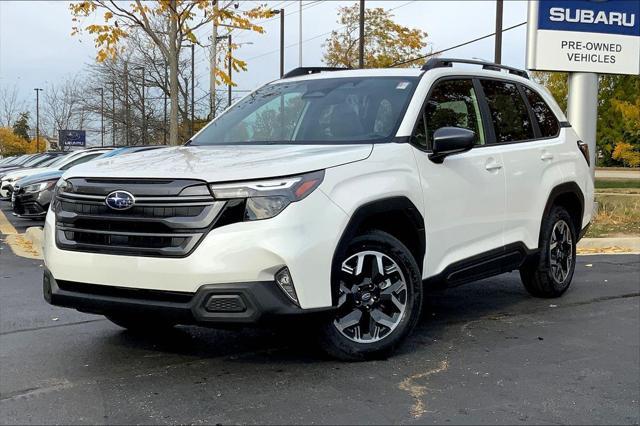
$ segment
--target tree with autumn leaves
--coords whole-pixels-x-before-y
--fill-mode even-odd
[[[215,24],[220,28],[248,30],[260,33],[264,31],[261,26],[254,24],[255,20],[271,16],[272,12],[262,5],[246,10],[238,10],[234,1],[188,0],[164,0],[146,1],[136,0],[127,5],[114,0],[89,0],[70,4],[70,9],[73,16],[73,35],[85,31],[94,36],[97,53],[96,60],[101,62],[119,55],[123,49],[125,40],[134,32],[140,32],[156,45],[164,58],[168,69],[170,92],[169,143],[174,146],[180,143],[178,136],[178,112],[179,108],[178,73],[180,49],[187,43],[200,44],[195,31],[202,27]],[[216,67],[216,74],[215,78],[226,84],[234,84],[223,67]],[[235,71],[246,70],[247,66],[245,62],[232,56],[231,61],[232,67]],[[85,24],[85,20],[90,17],[96,17],[102,22]]]
[[[398,66],[409,67],[423,64],[424,60],[411,61],[412,58],[424,56],[424,50],[427,45],[427,33],[419,29],[413,29],[397,24],[393,19],[393,14],[383,8],[367,8],[364,15],[365,31],[364,62],[366,68],[382,68]],[[359,60],[359,4],[355,3],[354,5],[340,8],[338,22],[342,29],[332,31],[331,35],[324,45],[324,61],[328,66],[357,68]]]
[[[599,75],[598,118],[596,140],[599,156],[598,165],[605,166],[615,166],[640,167],[640,77],[632,75]],[[554,97],[563,111],[566,111],[568,92],[568,74],[562,73],[534,72],[532,77],[547,88]]]

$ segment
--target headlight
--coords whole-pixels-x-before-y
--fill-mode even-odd
[[[56,184],[57,180],[50,180],[28,185],[24,187],[24,192],[27,193],[35,193],[40,192],[44,190],[53,188]]]
[[[224,200],[239,199],[245,199],[245,205],[244,220],[248,221],[272,218],[281,212],[291,203],[303,199],[319,186],[324,177],[324,171],[318,171],[302,175],[256,181],[220,184],[211,184],[210,188],[215,198]]]

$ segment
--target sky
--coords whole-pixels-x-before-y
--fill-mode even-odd
[[[35,100],[34,88],[56,83],[82,72],[95,58],[94,42],[88,34],[71,37],[71,18],[67,1],[11,1],[1,0],[0,5],[0,86],[18,86],[20,95],[29,108],[34,108]],[[397,23],[413,28],[419,28],[428,33],[428,41],[435,52],[493,32],[495,28],[495,1],[433,1],[425,0],[403,1],[382,1],[366,0],[366,6],[391,9]],[[242,43],[235,56],[248,62],[248,70],[234,77],[240,90],[249,90],[279,77],[279,17],[263,24],[266,33],[260,34],[247,32],[234,34],[234,42]],[[331,30],[337,28],[337,9],[342,6],[352,5],[355,1],[314,1],[304,0],[302,16],[303,66],[322,66],[322,46]],[[274,1],[249,1],[248,3],[267,3],[271,8],[285,8],[285,45],[289,47],[285,51],[285,71],[298,66],[299,16],[300,0]],[[526,25],[503,33],[503,64],[524,68],[526,41]],[[448,52],[441,56],[494,60],[494,38],[489,38]],[[505,1],[503,20],[504,28],[526,21],[527,1]],[[197,89],[196,96],[206,96],[204,89],[208,88],[208,53],[204,47],[196,50],[196,74],[201,88]],[[208,26],[197,31],[198,38],[207,42],[212,30]]]

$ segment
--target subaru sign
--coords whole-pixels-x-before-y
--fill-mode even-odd
[[[86,131],[82,130],[59,130],[59,140],[60,146],[77,146],[84,147],[86,144]]]
[[[640,71],[640,0],[539,0],[530,1],[528,19],[527,54],[527,68],[533,70],[602,73],[639,75]]]

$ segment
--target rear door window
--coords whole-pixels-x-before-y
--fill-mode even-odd
[[[494,128],[497,143],[515,142],[534,139],[534,132],[533,128],[527,107],[515,83],[503,81],[483,79],[481,82],[489,108]]]

